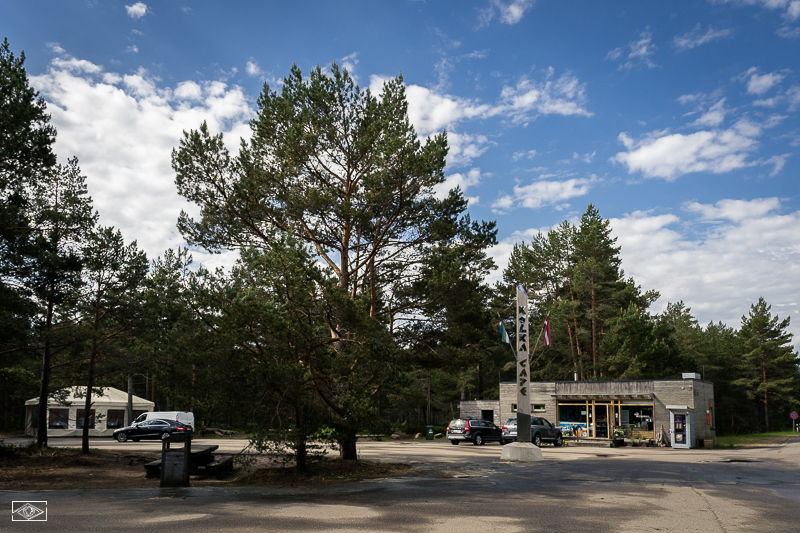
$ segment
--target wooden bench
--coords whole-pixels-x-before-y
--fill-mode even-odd
[[[161,464],[163,460],[159,459],[154,461],[143,464],[146,471],[146,478],[161,478]]]
[[[204,470],[209,473],[214,473],[219,479],[233,470],[233,455],[223,455],[212,462],[205,465]]]

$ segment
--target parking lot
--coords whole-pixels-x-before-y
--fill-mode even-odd
[[[499,460],[502,448],[498,444],[453,446],[443,441],[359,442],[359,455],[365,459],[405,463],[416,466],[411,476],[307,488],[209,488],[76,491],[1,492],[0,508],[10,508],[11,500],[32,499],[48,501],[49,522],[35,528],[44,531],[123,531],[141,529],[186,532],[206,531],[453,531],[466,529],[481,531],[620,531],[625,532],[658,531],[796,531],[800,522],[800,442],[780,446],[725,450],[675,450],[667,448],[614,448],[542,447],[544,461],[533,463],[511,463]],[[120,443],[96,438],[92,446],[158,450],[160,442]],[[233,451],[245,441],[200,438],[199,443],[212,442]]]

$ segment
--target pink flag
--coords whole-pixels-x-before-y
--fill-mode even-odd
[[[549,346],[551,343],[550,328],[549,319],[549,315],[545,320],[543,328],[544,336],[544,346]]]

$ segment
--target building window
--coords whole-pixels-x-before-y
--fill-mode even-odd
[[[619,408],[619,419],[617,422],[618,426],[624,431],[626,437],[633,438],[654,438],[649,434],[654,431],[653,412],[653,405],[630,405],[622,404]]]
[[[81,430],[84,426],[84,417],[85,409],[78,409],[76,417],[76,428]],[[95,410],[91,409],[89,412],[89,429],[95,429]]]
[[[561,428],[563,436],[567,436],[584,437],[588,436],[587,411],[587,407],[585,403],[574,405],[567,405],[559,404],[558,409],[558,424]]]
[[[532,404],[532,411],[545,411],[545,404]]]
[[[108,410],[107,414],[107,418],[106,429],[114,429],[123,427],[124,425],[125,410]]]
[[[511,410],[513,412],[517,412],[517,405],[515,402],[513,405],[512,403]]]
[[[69,409],[68,408],[64,409],[49,409],[49,422],[48,429],[67,429],[69,424]]]

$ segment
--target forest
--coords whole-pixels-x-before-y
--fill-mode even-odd
[[[488,254],[498,235],[495,222],[471,220],[463,194],[456,188],[440,199],[432,191],[445,180],[447,133],[421,140],[410,123],[402,76],[387,81],[378,96],[360,88],[345,69],[316,69],[305,75],[295,66],[277,91],[265,84],[252,125],[252,136],[234,156],[204,123],[185,133],[172,155],[177,192],[198,208],[199,217],[181,213],[176,225],[188,245],[148,259],[132,236],[102,225],[76,158],[59,163],[53,150],[56,134],[43,100],[29,82],[22,53],[15,55],[6,39],[0,48],[0,375],[2,431],[23,431],[24,402],[37,396],[41,405],[66,387],[87,386],[87,417],[93,393],[107,386],[126,390],[131,376],[135,395],[154,400],[157,410],[192,410],[199,425],[246,430],[258,448],[289,442],[301,468],[314,441],[335,440],[344,459],[356,459],[356,434],[419,430],[424,424],[442,424],[458,413],[461,399],[497,398],[499,382],[514,380],[514,354],[500,335],[501,322],[513,337],[515,287],[523,284],[531,298],[531,324],[542,324],[549,315],[553,344],[536,348],[530,367],[533,380],[675,379],[683,372],[698,372],[715,386],[718,434],[737,434],[790,428],[789,412],[800,407],[800,359],[792,343],[788,317],[780,318],[762,297],[743,310],[741,324],[699,324],[683,301],[668,303],[663,313],[650,310],[660,294],[644,290],[625,274],[609,221],[590,203],[578,221],[568,221],[515,246],[501,281],[491,286],[484,281],[497,267]],[[239,253],[234,268],[212,271],[194,263],[190,249]],[[37,444],[47,446],[46,417],[39,415]],[[88,452],[88,426],[84,424],[84,450]]]

